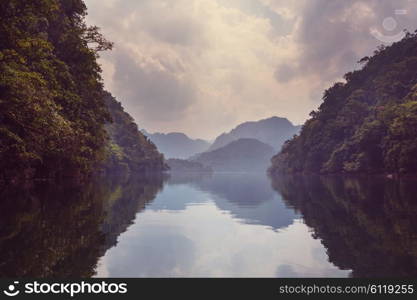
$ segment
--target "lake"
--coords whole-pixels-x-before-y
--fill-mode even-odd
[[[306,176],[271,178],[262,173],[217,173],[211,174],[185,173],[160,176],[121,178],[102,178],[82,186],[39,184],[29,187],[2,191],[0,235],[0,277],[41,277],[46,278],[95,277],[417,277],[417,185],[415,180],[394,180],[366,177],[355,178]]]

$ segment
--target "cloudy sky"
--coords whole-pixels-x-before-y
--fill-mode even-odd
[[[358,67],[356,63],[362,56],[370,55],[377,46],[383,43],[388,44],[401,38],[403,28],[413,31],[417,28],[417,1],[412,0],[232,0],[85,0],[89,10],[88,23],[98,25],[107,38],[115,43],[114,50],[101,56],[101,61],[106,88],[113,93],[135,119],[140,127],[152,132],[164,132],[181,131],[193,137],[210,139],[244,121],[260,119],[276,115],[286,117],[295,124],[303,123],[310,112],[318,106],[324,89],[340,79],[344,73]]]

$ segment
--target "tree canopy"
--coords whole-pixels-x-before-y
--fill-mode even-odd
[[[134,172],[147,173],[157,171],[162,171],[167,169],[164,160],[164,156],[160,153],[155,145],[139,130],[137,125],[129,114],[125,112],[122,106],[110,93],[106,92],[105,101],[110,113],[112,119],[112,123],[105,125],[110,138],[106,148],[107,148],[108,157],[104,164],[105,169],[112,174],[114,172],[119,173],[123,172],[128,173]]]
[[[86,6],[82,0],[35,0],[30,1],[12,0],[0,2],[0,182],[24,178],[54,178],[64,176],[84,177],[92,172],[98,164],[113,154],[108,146],[126,144],[129,135],[132,143],[141,145],[124,148],[124,154],[129,157],[131,162],[149,162],[149,156],[159,157],[159,162],[155,165],[161,165],[162,158],[155,148],[146,142],[133,122],[114,101],[105,101],[104,97],[110,97],[103,89],[100,66],[97,61],[99,51],[111,49],[113,45],[103,37],[96,26],[87,26],[85,22]],[[104,126],[112,121],[112,117],[116,120],[115,125]],[[126,134],[121,132],[120,126],[125,126]],[[107,106],[111,105],[111,115]],[[109,136],[117,141],[109,141]],[[126,140],[121,141],[123,134]]]
[[[345,82],[338,82],[324,92],[323,101],[318,110],[311,113],[311,117],[304,125],[300,134],[285,144],[281,152],[272,159],[271,173],[285,172],[290,173],[381,173],[408,174],[417,172],[417,35],[408,33],[405,38],[389,47],[379,47],[372,57],[366,57],[359,62],[364,65],[361,69],[345,74]]]

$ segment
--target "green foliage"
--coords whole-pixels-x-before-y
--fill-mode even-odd
[[[163,155],[159,153],[155,145],[139,131],[133,119],[129,114],[125,112],[120,102],[118,101],[107,92],[105,96],[105,101],[111,115],[113,122],[105,126],[110,136],[110,140],[107,145],[108,157],[105,166],[108,172],[116,172],[120,173],[133,172],[145,172],[162,171],[166,169]]]
[[[109,115],[103,101],[103,92],[100,74],[101,70],[97,62],[97,51],[111,48],[111,44],[102,37],[96,27],[88,28],[84,22],[86,8],[82,0],[35,0],[31,1],[9,0],[0,2],[0,176],[0,180],[10,180],[20,176],[31,177],[53,177],[65,175],[79,176],[89,174],[96,162],[103,159],[106,140],[105,123],[109,121]]]
[[[389,47],[380,47],[373,56],[362,59],[363,68],[345,75],[345,83],[338,83],[324,92],[323,101],[318,110],[311,113],[311,118],[305,123],[299,136],[295,137],[284,145],[282,151],[272,158],[271,173],[385,173],[408,174],[417,172],[417,34],[408,34],[405,38]]]

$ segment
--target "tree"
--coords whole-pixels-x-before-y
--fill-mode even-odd
[[[274,174],[282,172],[291,173],[376,173],[416,174],[417,170],[417,95],[417,34],[407,34],[405,38],[389,47],[379,47],[372,57],[366,57],[360,61],[363,65],[362,69],[347,73],[344,77],[346,83],[337,83],[324,92],[323,101],[318,110],[310,114],[310,118],[305,124],[300,134],[285,145],[280,153],[273,157],[270,172]]]
[[[89,174],[96,163],[104,158],[104,151],[107,140],[104,124],[109,121],[110,117],[103,99],[104,95],[101,77],[101,69],[97,62],[98,51],[111,49],[112,44],[104,39],[96,27],[88,27],[85,23],[86,7],[82,0],[36,0],[30,1],[10,0],[0,2],[0,101],[0,179],[7,180],[25,177],[85,176]]]

